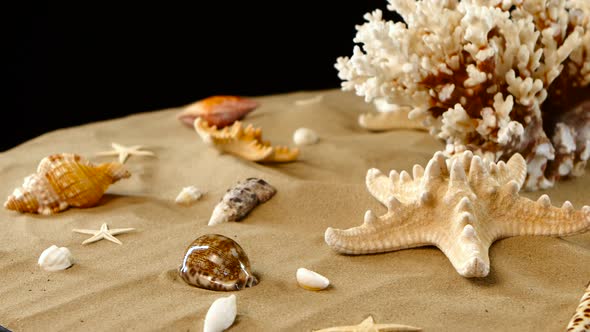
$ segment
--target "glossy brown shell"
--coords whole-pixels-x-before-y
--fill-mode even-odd
[[[249,260],[246,254],[239,244],[233,240],[225,236],[217,234],[207,234],[198,238],[191,243],[186,250],[184,255],[182,264],[179,269],[179,274],[184,281],[193,286],[218,291],[227,291],[240,290],[246,287],[252,287],[258,283],[257,278],[252,274]]]

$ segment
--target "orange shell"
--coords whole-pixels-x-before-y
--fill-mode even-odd
[[[36,172],[26,177],[22,187],[15,189],[4,204],[5,208],[21,212],[38,213],[47,215],[56,213],[64,210],[71,206],[84,208],[96,205],[110,185],[123,178],[128,178],[130,174],[123,165],[117,162],[106,163],[95,165],[79,155],[64,153],[49,156],[41,160]]]
[[[251,112],[259,106],[258,102],[247,98],[236,96],[213,96],[198,101],[187,106],[182,112],[178,114],[177,118],[187,126],[192,127],[195,119],[199,117],[207,122],[220,128],[230,125],[236,121],[241,119],[246,115]]]

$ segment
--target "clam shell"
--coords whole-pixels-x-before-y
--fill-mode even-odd
[[[238,290],[256,285],[258,281],[251,271],[249,259],[244,251],[238,243],[231,239],[222,235],[216,234],[207,234],[198,238],[191,243],[186,250],[184,255],[182,264],[179,269],[179,274],[184,281],[191,285],[201,288],[219,291],[227,291]]]
[[[128,178],[130,174],[121,163],[113,162],[94,165],[80,155],[64,153],[49,156],[41,160],[36,173],[26,177],[22,186],[14,190],[13,194],[9,196],[4,205],[7,209],[30,213],[53,214],[64,210],[71,206],[83,208],[91,207],[97,204],[110,185],[123,178]]]
[[[52,245],[52,246],[44,250],[38,259],[38,263],[44,270],[49,271],[57,271],[66,269],[72,265],[72,257],[71,253],[68,248],[64,247],[57,247],[56,245]]]
[[[180,205],[190,205],[195,202],[199,200],[202,197],[203,193],[200,189],[194,186],[187,186],[189,187],[184,187],[180,193],[178,195],[175,200],[176,203]]]
[[[296,145],[310,145],[314,144],[318,142],[319,138],[316,132],[308,128],[299,128],[294,132],[293,136],[293,140]]]
[[[233,323],[237,314],[236,296],[232,294],[228,297],[219,298],[214,301],[207,312],[204,323],[204,332],[220,332],[225,330],[230,327]]]
[[[187,106],[177,117],[182,123],[192,128],[196,118],[199,117],[206,121],[209,125],[221,128],[232,124],[254,110],[259,106],[258,102],[247,98],[236,96],[212,96],[196,102]]]
[[[313,271],[309,270],[305,268],[299,268],[296,273],[296,278],[299,285],[303,288],[309,290],[316,291],[325,289],[329,286],[330,282],[327,278]]]

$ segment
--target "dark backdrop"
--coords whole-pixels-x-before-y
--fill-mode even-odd
[[[352,54],[355,25],[363,23],[363,14],[377,8],[385,10],[387,0],[349,1],[322,0],[276,1],[269,3],[258,1],[211,1],[195,0],[190,4],[166,1],[156,5],[149,4],[109,3],[105,1],[69,3],[54,1],[50,4],[18,4],[19,8],[11,12],[7,52],[13,56],[7,63],[8,94],[4,104],[1,150],[5,150],[50,130],[141,112],[182,105],[215,94],[226,94],[252,96],[303,90],[338,88],[340,84],[334,65],[337,57]],[[16,120],[8,120],[8,114],[14,115]]]

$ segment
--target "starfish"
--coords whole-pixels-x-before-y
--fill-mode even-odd
[[[576,211],[568,200],[560,208],[552,206],[548,195],[542,195],[537,202],[518,195],[527,175],[526,162],[520,154],[514,154],[507,163],[502,162],[494,163],[473,155],[469,150],[447,159],[441,152],[436,152],[424,170],[419,164],[413,167],[413,176],[406,172],[391,171],[389,178],[376,169],[369,169],[366,178],[366,184],[370,193],[389,209],[385,215],[378,217],[370,210],[366,212],[363,225],[346,230],[326,229],[325,241],[332,249],[344,254],[363,254],[387,252],[407,248],[431,245],[438,247],[448,258],[459,274],[465,277],[486,277],[490,269],[488,251],[492,243],[499,239],[522,235],[567,236],[590,230],[590,207],[586,206]]]
[[[103,223],[100,228],[100,230],[77,229],[73,229],[73,233],[74,232],[85,234],[89,234],[94,235],[81,243],[86,244],[95,242],[100,240],[105,239],[110,241],[121,245],[122,243],[121,241],[114,237],[114,235],[125,233],[129,232],[134,230],[134,228],[110,229],[109,231],[107,224]]]
[[[128,147],[121,145],[117,143],[112,143],[111,145],[114,150],[99,152],[95,155],[104,156],[109,156],[118,155],[119,161],[121,163],[125,163],[129,156],[133,155],[150,156],[155,156],[154,152],[148,151],[139,151],[144,147],[140,145],[136,145]]]
[[[420,331],[423,329],[419,328],[410,326],[395,324],[375,324],[373,317],[369,316],[358,325],[344,326],[334,327],[318,330],[315,332],[370,332],[393,331]]]

